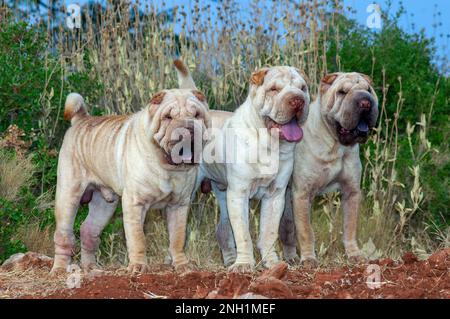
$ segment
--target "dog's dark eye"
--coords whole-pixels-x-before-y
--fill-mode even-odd
[[[307,92],[307,86],[305,85],[304,84],[301,88],[301,89],[303,92]]]
[[[170,114],[166,114],[168,115],[165,115],[164,119],[168,120],[172,120],[172,116],[171,118]]]
[[[338,91],[338,94],[342,95],[346,95],[348,93],[344,90],[342,89]]]

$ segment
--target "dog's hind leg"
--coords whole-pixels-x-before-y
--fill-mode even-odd
[[[301,261],[297,253],[297,242],[295,229],[295,225],[293,213],[292,202],[292,192],[289,186],[286,191],[284,212],[280,221],[279,231],[279,235],[283,250],[283,256],[286,262],[292,265],[298,264]]]
[[[219,203],[220,213],[220,219],[216,229],[216,235],[222,254],[225,266],[227,267],[231,265],[235,262],[237,253],[236,252],[236,247],[233,233],[228,213],[227,206],[226,191],[219,190],[216,184],[212,181],[212,188],[215,195]]]
[[[63,175],[61,174],[58,168],[58,176],[56,192],[55,207],[56,230],[54,234],[55,252],[55,257],[51,273],[55,273],[61,271],[66,271],[71,262],[71,258],[74,253],[75,239],[73,229],[75,217],[86,187],[86,185],[80,182],[70,173],[70,169],[66,169]]]
[[[100,236],[104,228],[110,220],[113,215],[118,203],[118,196],[115,194],[106,190],[95,190],[92,195],[92,198],[89,204],[89,212],[87,217],[81,226],[80,230],[81,240],[81,264],[84,269],[88,270],[97,267],[95,254],[100,243]]]

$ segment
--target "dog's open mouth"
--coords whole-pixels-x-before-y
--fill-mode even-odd
[[[363,118],[358,124],[357,127],[351,130],[344,128],[341,124],[337,122],[337,133],[342,137],[367,137],[369,134],[370,129],[367,123]]]
[[[279,138],[291,142],[298,142],[302,140],[303,136],[303,132],[302,128],[298,124],[296,116],[289,122],[284,124],[280,124],[268,117],[265,117],[265,125],[269,131],[274,128],[279,129]]]

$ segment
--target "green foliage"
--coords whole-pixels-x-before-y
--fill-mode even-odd
[[[39,98],[43,90],[43,87],[46,82],[46,75],[50,69],[44,65],[45,39],[45,34],[28,28],[25,22],[14,23],[10,22],[2,22],[0,26],[0,99],[2,103],[0,110],[0,131],[4,131],[8,127],[10,123],[16,123],[20,127],[28,132],[33,128],[38,126],[36,115],[42,112],[39,105]]]
[[[0,262],[13,253],[26,250],[24,244],[14,238],[14,234],[20,225],[25,225],[37,219],[42,227],[54,223],[53,209],[39,209],[39,197],[48,192],[53,199],[56,182],[57,162],[57,150],[61,144],[64,133],[68,126],[63,119],[63,105],[65,97],[71,92],[81,92],[88,102],[93,103],[101,96],[102,87],[95,75],[85,53],[84,57],[85,67],[83,71],[67,73],[57,54],[51,54],[47,48],[46,31],[36,26],[30,27],[26,22],[15,22],[7,18],[0,21],[0,134],[6,130],[10,124],[15,124],[26,132],[26,139],[32,141],[31,151],[33,155],[32,159],[35,170],[31,187],[21,190],[21,199],[12,202],[0,197]]]
[[[6,201],[5,199],[0,198],[0,263],[2,262],[12,254],[19,252],[26,251],[24,245],[19,241],[13,239],[14,232],[16,228],[15,226],[22,220],[20,209],[14,205],[14,203]]]
[[[23,209],[25,205],[22,203],[18,204],[17,202],[7,201],[6,199],[0,198],[0,263],[1,263],[12,254],[26,251],[26,247],[21,241],[14,238],[15,233],[17,226],[21,224],[24,220],[24,214]]]
[[[67,125],[63,124],[63,106],[64,100],[68,93],[75,91],[79,92],[90,102],[95,102],[96,98],[101,95],[102,86],[91,71],[92,66],[87,63],[84,71],[68,73],[63,66],[64,61],[61,61],[57,54],[52,54],[47,46],[45,30],[34,24],[32,28],[26,22],[16,22],[6,19],[0,22],[0,99],[2,103],[0,107],[0,132],[4,132],[10,124],[15,124],[32,136],[42,137],[49,147],[58,147]],[[87,52],[85,57],[87,61]]]

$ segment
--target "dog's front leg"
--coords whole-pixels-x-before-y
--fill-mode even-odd
[[[351,187],[347,185],[343,187],[343,192],[342,201],[344,217],[344,229],[343,240],[346,253],[349,258],[355,261],[359,261],[363,259],[360,252],[357,242],[356,235],[357,237],[357,223],[359,208],[361,197],[361,190],[357,187]]]
[[[167,206],[166,211],[167,221],[169,236],[169,252],[171,256],[172,263],[176,270],[184,271],[186,267],[187,269],[189,263],[184,251],[186,236],[187,219],[188,215],[189,205],[184,205],[180,206]]]
[[[263,197],[261,205],[260,235],[258,242],[258,247],[261,253],[263,263],[265,267],[269,268],[280,261],[275,250],[275,245],[278,238],[278,233],[281,217],[282,216],[285,203],[285,193],[286,189],[280,189],[270,196]]]
[[[236,259],[236,246],[231,224],[228,212],[227,203],[227,192],[219,190],[219,189],[215,183],[213,183],[212,186],[214,193],[219,204],[220,212],[220,219],[216,229],[216,237],[218,241],[222,254],[225,267],[232,265]]]
[[[127,246],[129,263],[128,270],[131,272],[138,272],[143,273],[149,271],[146,258],[146,248],[145,237],[143,229],[143,226],[148,205],[146,205],[133,194],[124,191],[122,199],[123,212],[124,226]]]
[[[279,231],[279,235],[283,250],[284,259],[291,265],[295,265],[299,263],[300,259],[297,253],[297,242],[295,225],[293,212],[292,201],[292,189],[289,185],[286,190],[285,199],[285,207],[280,222]]]
[[[311,202],[314,197],[306,193],[301,191],[302,187],[301,185],[298,187],[294,179],[292,198],[295,226],[297,237],[300,246],[301,258],[301,262],[307,266],[313,267],[317,265],[317,261],[315,253],[315,240],[313,231],[310,220]]]
[[[227,204],[229,216],[235,239],[237,256],[234,264],[229,267],[229,270],[233,272],[248,272],[252,271],[255,263],[253,253],[253,247],[249,229],[249,194],[244,190],[228,188],[227,193]]]

